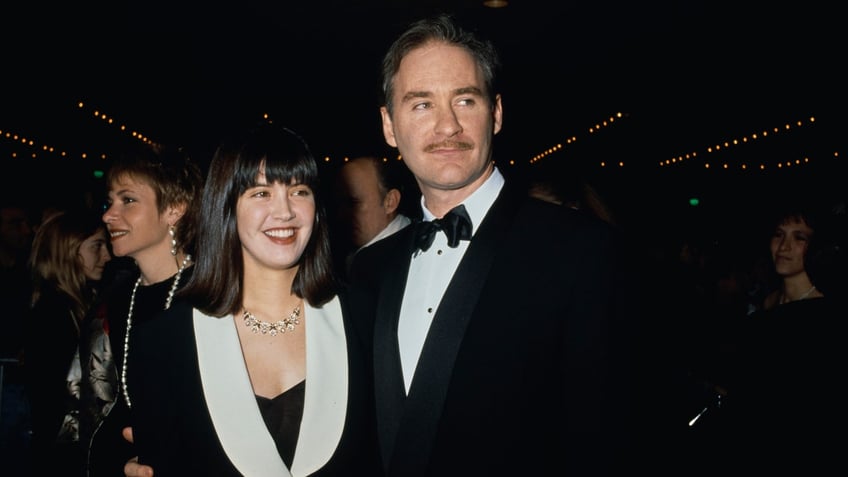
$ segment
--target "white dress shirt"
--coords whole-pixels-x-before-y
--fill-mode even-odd
[[[416,366],[430,326],[446,289],[470,242],[462,240],[456,248],[448,248],[446,235],[438,232],[431,247],[426,251],[416,251],[413,255],[408,274],[398,325],[398,337],[405,388],[409,391]],[[496,167],[491,176],[462,203],[465,207],[472,221],[472,238],[499,193],[504,183],[504,178]],[[421,203],[425,222],[436,218],[426,207],[422,196]]]
[[[389,236],[402,229],[411,223],[411,219],[400,213],[398,213],[392,221],[381,231],[367,243],[358,249],[357,252],[370,245],[388,236]]]
[[[392,221],[381,231],[369,241],[348,255],[345,260],[346,271],[350,271],[354,258],[358,252],[382,239],[387,237],[401,230],[411,223],[411,219],[403,214],[398,213]]]

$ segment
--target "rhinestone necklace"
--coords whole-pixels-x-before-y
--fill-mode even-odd
[[[127,320],[127,324],[124,342],[124,349],[121,376],[121,381],[122,393],[129,409],[131,406],[131,401],[127,389],[127,383],[126,379],[127,371],[127,363],[129,352],[129,338],[132,325],[132,318],[135,298],[137,290],[142,282],[141,275],[136,281],[132,291]],[[185,256],[174,278],[174,281],[169,291],[164,308],[166,311],[170,306],[174,295],[178,287],[181,276],[191,258],[190,254]]]
[[[290,315],[275,323],[268,322],[257,319],[254,315],[245,308],[243,312],[243,317],[245,325],[254,333],[260,332],[263,334],[269,334],[274,337],[279,333],[283,334],[287,331],[293,331],[296,325],[300,324],[299,318],[302,309],[299,303],[290,314]]]

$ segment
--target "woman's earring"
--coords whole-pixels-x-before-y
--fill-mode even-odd
[[[171,224],[168,231],[171,236],[171,249],[170,251],[173,256],[177,256],[177,243],[175,235],[175,227]]]

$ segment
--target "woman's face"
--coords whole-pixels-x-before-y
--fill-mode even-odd
[[[107,245],[105,231],[100,231],[85,239],[82,243],[81,242],[78,252],[83,264],[84,272],[88,279],[94,281],[99,281],[102,277],[105,265],[111,258]]]
[[[805,272],[804,258],[806,254],[813,231],[805,222],[790,217],[776,228],[770,242],[771,253],[776,272],[783,278]]]
[[[120,176],[110,184],[108,195],[108,207],[103,216],[110,237],[113,253],[117,256],[129,256],[139,260],[148,254],[169,253],[171,247],[167,211],[159,214],[156,194],[153,188],[146,182],[137,180],[128,175]]]
[[[301,184],[267,183],[264,173],[260,173],[256,186],[248,189],[239,198],[236,206],[237,228],[241,243],[246,271],[251,267],[278,269],[289,269],[297,266],[311,236],[316,212],[315,198],[312,190],[309,186]]]

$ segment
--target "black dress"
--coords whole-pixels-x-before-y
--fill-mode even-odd
[[[84,409],[81,419],[81,440],[86,447],[88,472],[89,477],[124,475],[123,468],[128,460],[137,455],[136,450],[122,436],[123,428],[131,425],[130,410],[121,392],[121,372],[124,354],[124,343],[131,295],[139,274],[136,272],[119,277],[103,302],[86,320],[83,326],[84,335],[81,340],[82,382],[82,398]],[[138,286],[134,302],[131,333],[160,315],[164,310],[167,298],[174,281],[175,275],[163,281],[147,286]],[[188,267],[182,273],[177,287],[181,288],[189,279],[194,267]],[[131,363],[127,369],[131,373]]]
[[[744,470],[755,471],[762,474],[803,472],[806,476],[826,473],[845,473],[834,470],[847,467],[841,455],[845,448],[844,436],[846,387],[843,381],[846,350],[843,322],[847,315],[835,305],[835,301],[827,298],[815,298],[788,303],[751,315],[738,345],[736,367],[725,404],[726,419],[723,438],[729,447],[724,454]]]

